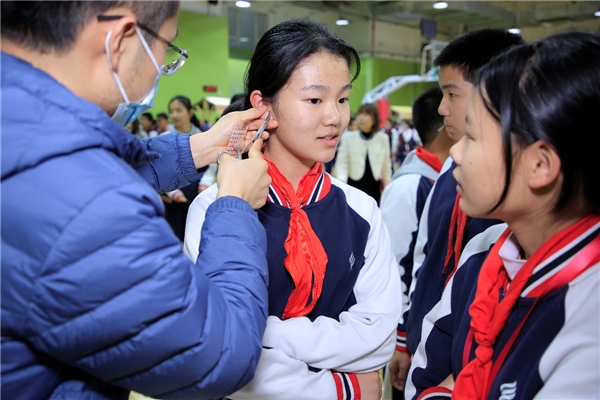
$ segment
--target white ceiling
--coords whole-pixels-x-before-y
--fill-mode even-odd
[[[447,1],[448,8],[440,10],[432,8],[434,1],[396,1],[375,0],[371,1],[291,1],[294,5],[325,11],[338,11],[347,18],[372,18],[400,25],[418,27],[421,19],[426,18],[437,20],[438,31],[452,34],[456,32],[485,27],[510,28],[552,27],[552,25],[570,22],[574,27],[579,22],[598,20],[598,26],[600,30],[600,18],[594,17],[594,12],[600,10],[600,1]]]

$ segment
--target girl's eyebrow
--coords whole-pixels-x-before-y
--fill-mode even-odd
[[[312,84],[314,85],[309,85],[302,88],[301,90],[304,91],[314,90],[325,91],[329,91],[331,87],[324,85]],[[353,84],[349,83],[341,88],[340,92],[351,89]]]

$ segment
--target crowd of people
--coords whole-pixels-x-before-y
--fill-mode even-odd
[[[353,119],[349,99],[362,65],[357,51],[323,24],[304,19],[285,20],[268,30],[258,42],[245,75],[243,96],[237,96],[212,127],[199,122],[189,97],[177,95],[168,103],[168,113],[149,113],[160,76],[175,74],[192,55],[172,44],[177,32],[179,2],[1,2],[2,168],[1,393],[4,398],[61,398],[128,399],[131,390],[154,398],[239,399],[324,399],[377,400],[389,389],[394,399],[600,399],[600,189],[597,183],[595,110],[600,109],[600,33],[578,31],[558,33],[530,43],[503,29],[472,30],[451,41],[435,59],[440,85],[423,91],[414,101],[412,121],[380,121],[376,104],[362,104]],[[233,131],[242,135],[240,145],[251,150],[236,158],[228,152]],[[179,58],[164,63],[167,48],[177,51]]]

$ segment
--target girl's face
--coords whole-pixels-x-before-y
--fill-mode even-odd
[[[279,122],[277,129],[269,138],[265,154],[275,162],[279,160],[298,162],[309,168],[316,162],[327,162],[333,159],[338,144],[350,118],[349,98],[351,87],[349,67],[345,60],[326,52],[319,52],[308,57],[298,64],[287,83],[279,92],[276,100],[272,107],[273,118]]]
[[[185,128],[190,121],[193,114],[193,110],[189,110],[178,100],[173,100],[169,105],[169,112],[171,120],[174,126],[178,129]]]
[[[359,113],[356,117],[357,126],[361,131],[367,133],[372,131],[374,121],[370,114],[366,113]]]
[[[451,148],[450,153],[457,165],[453,172],[453,176],[458,181],[457,190],[462,196],[459,204],[462,210],[468,215],[474,217],[492,217],[488,212],[499,202],[505,183],[505,170],[501,126],[487,111],[479,94],[475,93],[472,97],[466,116],[466,131],[463,137]],[[493,213],[500,214],[508,202],[504,201]],[[509,200],[510,188],[506,200]]]

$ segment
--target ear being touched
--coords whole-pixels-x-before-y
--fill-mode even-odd
[[[262,94],[260,90],[254,90],[250,95],[250,102],[253,108],[258,108],[262,106],[265,106],[266,104],[263,98]]]

